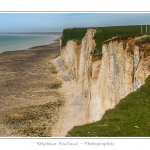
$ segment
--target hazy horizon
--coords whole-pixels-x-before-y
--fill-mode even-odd
[[[0,13],[0,18],[1,22],[0,29],[0,33],[19,33],[42,32],[46,32],[44,33],[51,32],[62,32],[64,28],[83,27],[97,27],[114,26],[135,25],[143,25],[150,24],[150,13]]]
[[[0,32],[0,34],[61,34],[63,32],[40,32],[36,31],[38,32],[34,32],[30,31],[32,32]]]

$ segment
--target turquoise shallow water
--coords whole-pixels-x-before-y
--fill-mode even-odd
[[[31,34],[33,35],[25,34],[0,34],[0,52],[8,51],[19,50],[27,49],[31,47],[36,46],[44,45],[53,43],[55,39],[59,38],[62,35],[47,35]]]

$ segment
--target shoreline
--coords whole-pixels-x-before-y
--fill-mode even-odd
[[[0,52],[0,54],[4,53],[15,52],[21,51],[32,50],[43,47],[43,48],[47,46],[50,46],[51,44],[55,44],[59,41],[59,37],[58,39],[55,39],[52,43],[48,44],[39,45],[35,46],[32,46],[26,49],[13,50],[3,51],[5,52]]]
[[[32,47],[28,50],[8,51],[0,54],[0,81],[4,81],[0,86],[0,113],[1,111],[0,125],[5,131],[5,133],[0,132],[0,136],[5,137],[11,136],[12,137],[16,137],[20,136],[27,137],[27,136],[32,137],[40,136],[49,137],[65,137],[68,131],[72,129],[74,126],[81,125],[86,123],[85,114],[86,110],[82,108],[87,104],[81,100],[82,96],[80,93],[80,88],[77,83],[76,79],[72,75],[68,75],[64,69],[61,63],[60,54],[60,44],[58,39],[55,40],[57,41],[48,45],[44,45]],[[14,128],[17,124],[17,126],[25,127],[25,129],[20,128],[19,131]],[[3,58],[4,64],[1,65],[2,61],[2,56]],[[76,111],[81,112],[76,115]],[[10,129],[9,126],[13,126]],[[6,65],[7,68],[3,67]]]
[[[20,43],[17,47],[16,45],[16,43],[13,45],[11,46],[15,48],[10,48],[11,44],[6,49],[5,45],[4,47],[2,42],[2,49],[0,49],[0,54],[5,52],[14,51],[29,50],[32,48],[36,47],[45,46],[49,45],[58,41],[59,41],[59,40],[61,36],[62,35],[51,35],[53,36],[49,38],[51,39],[46,39],[44,42],[43,39],[37,43],[36,41],[36,44],[34,40],[32,44],[30,44],[32,43],[28,41],[28,42],[27,46],[24,42],[23,45],[20,45]],[[43,36],[45,35],[40,35],[40,34],[38,35],[37,33],[37,36]],[[44,36],[50,36],[48,33],[47,35]],[[20,48],[18,48],[19,45]],[[13,33],[12,35],[14,35]],[[7,45],[9,45],[8,43]],[[30,37],[30,34],[29,35]]]
[[[33,50],[37,49],[36,50],[43,47],[44,48],[51,45],[55,44],[60,40],[58,39],[55,40],[51,43],[50,44],[46,44],[34,46],[32,46],[26,49],[13,50],[3,51],[5,52],[0,52],[0,54],[4,53],[15,52],[22,51]]]
[[[39,48],[44,47],[49,45],[54,44],[60,41],[59,39],[61,38],[59,38],[55,39],[52,43],[48,44],[40,45],[34,46],[27,49],[25,50],[32,50],[36,48]]]
[[[52,43],[48,45],[44,45],[32,47],[28,50],[24,50],[8,51],[0,53],[0,110],[1,114],[0,123],[0,127],[3,127],[0,132],[0,136],[6,137],[11,136],[28,136],[32,137],[41,136],[46,136],[51,137],[51,128],[55,123],[58,119],[58,114],[63,104],[61,100],[62,98],[58,91],[62,84],[60,80],[56,76],[57,71],[56,71],[54,66],[50,61],[60,55],[60,44],[58,40]],[[19,130],[15,128],[16,124],[21,128]],[[11,129],[7,127],[11,124]],[[22,128],[25,124],[27,128]]]

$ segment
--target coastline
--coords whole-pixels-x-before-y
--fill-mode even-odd
[[[32,137],[41,136],[51,136],[51,128],[57,121],[59,116],[58,115],[64,102],[61,96],[58,91],[61,86],[61,81],[57,78],[56,74],[57,72],[54,66],[50,61],[60,55],[60,44],[58,39],[56,39],[55,42],[48,45],[35,46],[28,49],[29,50],[24,50],[8,51],[0,53],[0,110],[1,114],[0,123],[1,133],[0,131],[0,136],[4,137],[13,136],[28,136]]]
[[[33,47],[48,45],[53,43],[56,42],[57,39],[60,39],[61,35],[52,35],[46,34],[48,35],[44,34],[46,35],[40,34],[33,34],[35,35],[29,34],[25,34],[27,35],[21,34],[12,34],[4,35],[0,34],[0,53],[7,51],[14,51],[23,50],[27,50]]]

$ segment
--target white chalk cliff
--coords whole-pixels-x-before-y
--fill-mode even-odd
[[[119,101],[130,93],[137,90],[139,88],[144,84],[146,79],[150,74],[150,44],[146,43],[136,44],[137,39],[141,38],[141,37],[115,38],[105,41],[102,45],[102,54],[94,54],[94,51],[96,44],[93,38],[96,31],[95,29],[88,29],[86,34],[82,40],[81,44],[77,45],[75,41],[71,40],[67,42],[66,46],[61,48],[61,57],[62,63],[68,74],[72,74],[76,79],[81,88],[82,100],[86,102],[85,109],[87,110],[85,116],[87,123],[96,121],[101,119],[102,116],[106,110],[116,107],[114,106],[119,103]]]

